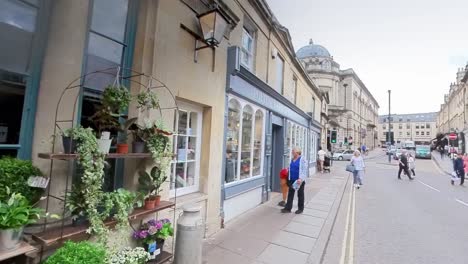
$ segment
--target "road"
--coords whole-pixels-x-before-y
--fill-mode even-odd
[[[414,264],[418,263],[425,264],[433,263],[448,264],[468,264],[468,188],[450,185],[449,177],[441,172],[431,160],[416,160],[416,180],[410,182],[407,177],[402,180],[397,179],[397,166],[385,165],[386,157],[382,156],[367,161],[367,167],[363,189],[348,191],[349,199],[342,207],[338,223],[343,224],[335,227],[331,245],[337,247],[333,240],[343,239],[343,252],[347,253],[341,258],[341,263],[371,264],[404,263]],[[329,249],[329,252],[339,252],[335,249]],[[338,231],[343,236],[336,236]]]

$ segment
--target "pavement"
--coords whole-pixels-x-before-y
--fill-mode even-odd
[[[203,248],[203,264],[252,264],[256,263],[273,264],[282,264],[286,263],[301,264],[320,263],[331,234],[346,186],[349,186],[349,175],[344,169],[345,162],[335,162],[331,169],[331,173],[318,173],[307,180],[305,192],[305,209],[302,215],[290,214],[281,214],[281,207],[276,205],[281,199],[279,194],[273,195],[271,200],[260,206],[227,223],[224,229],[218,232],[213,236],[205,240]],[[295,200],[293,211],[297,208],[297,201]]]
[[[445,154],[442,158],[439,152],[435,151],[433,151],[432,154],[432,159],[438,167],[441,170],[445,173],[450,175],[453,170],[453,161],[446,155]]]

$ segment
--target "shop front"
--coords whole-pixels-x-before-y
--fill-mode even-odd
[[[225,144],[224,174],[222,178],[221,208],[224,221],[228,221],[267,200],[271,191],[279,191],[279,179],[278,174],[281,169],[288,166],[291,159],[291,149],[296,146],[301,147],[303,157],[310,161],[310,169],[311,173],[315,171],[316,153],[319,142],[320,125],[304,112],[249,71],[237,63],[238,51],[237,47],[231,47],[228,54],[228,70],[226,103]]]

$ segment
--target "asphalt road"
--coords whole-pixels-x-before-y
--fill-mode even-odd
[[[402,176],[403,180],[397,180],[397,173],[398,167],[381,164],[387,160],[385,156],[368,160],[363,189],[355,190],[355,213],[353,218],[355,226],[351,226],[347,246],[354,253],[347,263],[366,264],[391,264],[395,263],[422,264],[438,263],[443,264],[468,264],[468,188],[450,185],[449,177],[441,172],[431,160],[416,160],[416,180],[410,182],[407,177]]]

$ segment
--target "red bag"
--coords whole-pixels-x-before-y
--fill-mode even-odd
[[[287,179],[288,177],[288,175],[289,173],[287,168],[283,168],[280,172],[280,178],[283,179]]]

